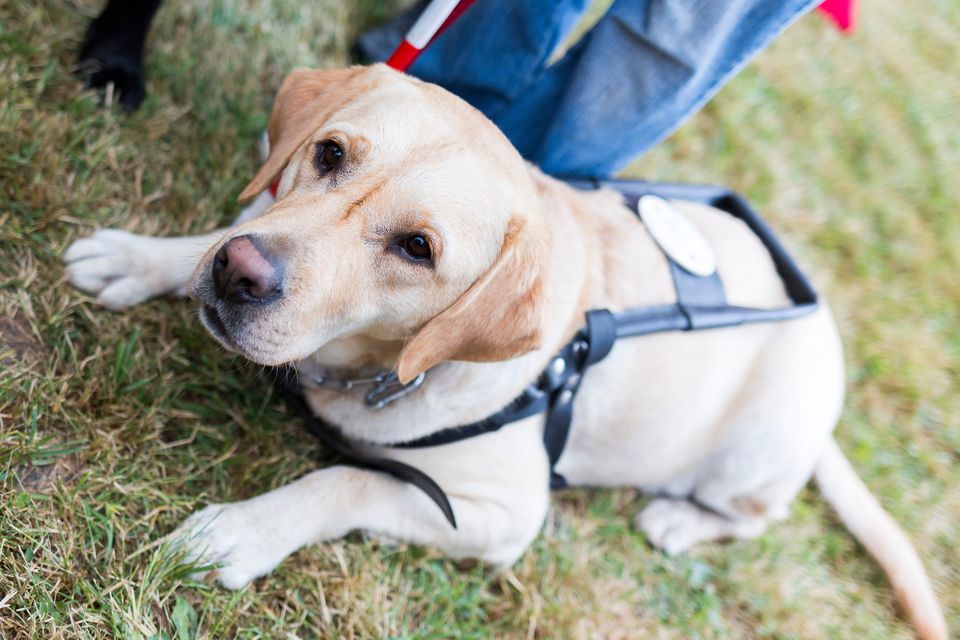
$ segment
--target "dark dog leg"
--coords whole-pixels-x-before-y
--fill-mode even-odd
[[[109,0],[101,14],[91,22],[87,30],[79,58],[80,70],[84,77],[86,85],[91,88],[105,88],[111,82],[121,104],[127,112],[137,110],[146,94],[144,80],[143,56],[144,42],[152,19],[163,0]]]

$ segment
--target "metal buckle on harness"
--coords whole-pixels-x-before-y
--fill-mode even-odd
[[[365,395],[364,400],[367,407],[374,410],[382,409],[392,402],[409,394],[421,386],[426,376],[426,372],[422,372],[407,384],[400,383],[395,372],[391,372],[384,376],[378,376],[379,379],[375,380],[376,386]]]

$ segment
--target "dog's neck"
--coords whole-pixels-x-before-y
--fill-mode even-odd
[[[379,372],[394,370],[403,344],[403,340],[384,340],[364,335],[349,336],[331,341],[300,363],[301,367],[312,367],[316,370],[334,376],[358,378]]]

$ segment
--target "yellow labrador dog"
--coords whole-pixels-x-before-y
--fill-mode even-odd
[[[200,301],[202,322],[223,346],[265,366],[294,362],[303,376],[394,370],[403,383],[430,369],[421,388],[377,412],[363,405],[363,392],[307,388],[312,411],[382,456],[400,460],[430,474],[449,495],[459,526],[454,529],[422,491],[385,474],[346,466],[323,468],[275,491],[239,503],[210,505],[189,518],[176,533],[199,557],[222,564],[217,579],[228,588],[241,588],[302,546],[361,530],[502,566],[513,563],[537,535],[548,507],[549,465],[542,440],[543,416],[534,416],[489,434],[438,447],[400,450],[378,446],[406,441],[492,415],[514,399],[583,324],[585,311],[670,303],[675,295],[665,259],[635,215],[611,192],[580,193],[527,165],[493,124],[461,100],[441,89],[380,66],[321,71],[297,70],[284,81],[271,115],[269,156],[240,199],[256,198],[234,227],[198,237],[161,239],[105,230],[74,243],[65,254],[70,281],[109,308],[119,309],[164,292],[188,292]],[[859,480],[830,435],[840,415],[844,380],[841,345],[830,312],[825,308],[800,319],[691,333],[667,333],[623,341],[583,380],[569,441],[556,469],[573,485],[632,486],[659,495],[637,515],[637,524],[653,544],[671,554],[717,538],[753,538],[787,513],[789,502],[812,475],[848,527],[882,565],[921,638],[947,638],[945,622],[921,564],[906,537]],[[771,308],[789,302],[767,251],[742,222],[702,205],[675,203],[711,242],[731,304]],[[276,202],[263,191],[279,176]]]

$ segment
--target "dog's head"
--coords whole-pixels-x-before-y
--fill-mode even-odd
[[[538,346],[544,319],[545,277],[549,236],[527,166],[497,128],[473,108],[442,89],[378,65],[337,70],[297,70],[284,81],[270,117],[270,156],[239,198],[251,198],[280,177],[277,201],[263,216],[234,228],[207,252],[191,278],[190,291],[201,301],[204,326],[224,345],[261,364],[274,365],[305,358],[330,343],[352,339],[383,345],[403,382],[445,360],[489,361],[510,359]]]

